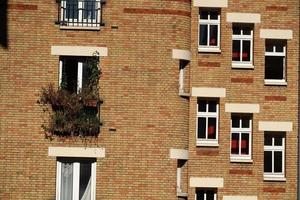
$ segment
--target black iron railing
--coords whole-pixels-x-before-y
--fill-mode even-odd
[[[102,24],[101,20],[102,22],[101,10],[102,4],[101,0],[61,0],[60,2],[58,19],[59,23],[62,26],[77,27],[100,27]]]

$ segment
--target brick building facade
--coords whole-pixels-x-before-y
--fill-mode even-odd
[[[92,199],[161,199],[234,200],[297,199],[298,175],[298,129],[299,1],[260,0],[185,0],[113,1],[85,0],[39,1],[35,0],[23,1],[10,0],[0,4],[4,11],[1,23],[0,78],[1,89],[0,154],[0,199]],[[91,57],[96,53],[102,73],[100,80],[100,95],[103,101],[100,107],[101,126],[97,137],[66,137],[56,136],[51,140],[45,137],[45,131],[40,127],[48,119],[38,102],[42,88],[51,83],[58,89],[65,80],[67,84],[75,80],[75,93],[84,88],[86,68],[84,59]],[[63,78],[68,73],[74,79]]]

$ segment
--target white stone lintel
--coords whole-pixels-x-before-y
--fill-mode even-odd
[[[68,56],[92,56],[96,55],[97,56],[107,56],[108,54],[108,48],[106,47],[85,46],[84,46],[51,46],[51,55]]]
[[[240,103],[242,104],[234,103],[226,103],[225,106],[225,112],[238,113],[258,113],[260,112],[260,108],[259,104],[248,104]]]
[[[288,121],[259,121],[259,131],[273,131],[284,132],[288,132],[293,131],[293,123]]]
[[[192,90],[192,96],[201,97],[226,97],[226,89],[224,88],[218,88],[202,87],[193,87]]]
[[[293,39],[293,31],[291,30],[274,29],[273,29],[260,29],[260,38],[269,39]]]
[[[187,50],[177,49],[172,49],[172,58],[175,59],[186,60],[190,61],[191,59],[191,52]]]
[[[48,151],[48,155],[50,156],[61,157],[74,157],[91,158],[104,158],[105,156],[105,148],[94,148],[76,147],[49,147]]]
[[[190,187],[194,187],[211,188],[222,188],[224,184],[224,179],[222,178],[204,177],[206,178],[198,177],[191,177],[190,180]]]
[[[193,6],[198,7],[202,7],[217,8],[228,7],[228,0],[193,0]]]
[[[188,150],[182,149],[170,149],[170,158],[173,159],[188,160]]]
[[[238,23],[260,23],[261,21],[261,15],[256,13],[227,13],[227,22]]]

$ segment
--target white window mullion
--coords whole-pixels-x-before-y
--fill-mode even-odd
[[[82,88],[82,80],[83,68],[83,64],[82,62],[78,62],[78,67],[77,82],[77,92],[78,94],[81,90]]]
[[[71,200],[79,200],[79,185],[80,169],[80,164],[79,162],[75,162],[73,165],[73,199]]]
[[[239,154],[237,155],[241,156],[241,149],[242,137],[242,133],[241,132],[237,133],[239,134]]]
[[[56,180],[56,199],[58,200],[62,200],[60,199],[61,187],[61,162],[57,161],[57,165],[56,176],[57,177]]]
[[[205,132],[206,138],[204,139],[208,139],[208,119],[210,118],[206,117],[206,131],[205,129],[206,134]]]
[[[78,23],[79,23],[83,22],[83,1],[78,1]]]
[[[210,46],[210,23],[208,23],[207,26],[208,26],[207,31],[207,46]]]
[[[240,42],[240,62],[243,62],[243,39],[241,39]]]
[[[93,162],[91,166],[92,168],[91,173],[92,171],[91,176],[91,200],[96,200],[96,162]]]
[[[63,67],[63,62],[61,59],[59,62],[59,87],[61,87],[62,81]]]

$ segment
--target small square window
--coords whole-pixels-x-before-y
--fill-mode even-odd
[[[217,189],[210,188],[210,189],[201,188],[197,188],[196,191],[196,200],[217,200]]]

